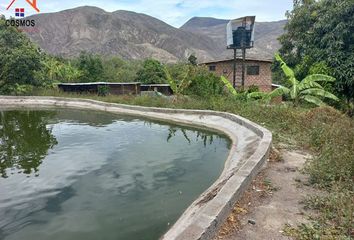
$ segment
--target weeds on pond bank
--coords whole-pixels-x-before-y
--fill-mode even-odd
[[[305,201],[306,207],[316,210],[319,215],[312,219],[311,223],[293,228],[287,227],[285,233],[297,239],[350,239],[354,237],[353,223],[354,219],[354,120],[334,109],[329,107],[314,108],[294,107],[287,105],[270,105],[266,106],[253,101],[250,102],[228,97],[212,97],[203,99],[190,97],[179,98],[178,101],[172,101],[166,98],[143,96],[109,96],[103,97],[92,95],[65,94],[55,91],[49,91],[36,94],[66,97],[86,98],[115,103],[137,105],[153,107],[162,107],[188,109],[201,109],[230,112],[243,116],[271,130],[273,134],[275,143],[284,143],[310,150],[314,157],[308,161],[304,170],[309,174],[311,184],[315,187],[323,189],[328,193],[323,196],[311,197]]]
[[[322,108],[314,109],[305,114],[304,128],[309,132],[310,139],[308,143],[314,153],[314,158],[310,161],[308,161],[304,170],[310,175],[310,183],[321,189],[327,190],[328,194],[324,196],[312,196],[307,198],[304,202],[306,207],[315,211],[319,214],[312,218],[312,224],[302,225],[297,228],[286,227],[285,232],[289,235],[299,239],[354,239],[354,137],[354,123],[352,119],[331,108]]]

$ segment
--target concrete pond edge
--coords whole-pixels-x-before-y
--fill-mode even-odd
[[[251,182],[258,173],[268,158],[272,143],[272,135],[270,131],[244,118],[234,114],[222,112],[203,110],[190,110],[159,108],[155,108],[109,103],[86,99],[49,97],[24,97],[0,96],[0,107],[29,107],[33,108],[58,107],[103,111],[120,114],[128,115],[167,122],[204,128],[224,133],[231,139],[232,145],[223,171],[218,179],[187,208],[177,221],[161,238],[163,240],[206,240],[213,239],[216,235],[221,226],[231,212],[235,204],[242,196]]]

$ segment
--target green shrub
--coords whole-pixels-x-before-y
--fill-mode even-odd
[[[103,60],[104,66],[103,64],[104,70],[104,77],[105,81],[110,82],[133,82],[135,81],[137,77],[137,73],[142,67],[142,62],[140,61],[128,60],[124,60],[120,58],[116,57],[111,57]]]
[[[98,86],[98,95],[101,96],[107,96],[109,93],[109,86],[105,85],[102,85]]]
[[[254,85],[252,85],[247,89],[247,93],[259,92],[260,91],[258,86]]]
[[[78,58],[73,61],[76,66],[81,72],[82,73],[79,79],[80,82],[98,82],[106,80],[103,77],[104,73],[103,64],[101,57],[90,53],[82,52]]]
[[[33,90],[33,86],[31,85],[26,84],[22,85],[16,84],[8,88],[8,93],[12,95],[29,95]]]
[[[212,96],[217,96],[222,94],[223,93],[224,85],[220,80],[220,78],[215,75],[214,74],[209,72],[206,68],[202,67],[194,67],[190,72],[190,77],[189,77],[191,82],[188,88],[187,90],[186,88],[185,94],[189,95],[193,95],[201,97],[208,98]]]
[[[136,81],[139,82],[146,84],[157,84],[166,83],[166,78],[164,70],[164,66],[158,61],[153,59],[146,59],[143,64],[143,68],[139,71],[137,72],[137,76]]]
[[[191,54],[188,59],[189,64],[194,65],[192,66],[197,66],[198,65],[198,61],[197,57],[193,54]]]

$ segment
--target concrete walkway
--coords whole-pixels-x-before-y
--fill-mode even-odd
[[[292,239],[282,234],[284,226],[288,224],[295,226],[306,221],[303,212],[303,206],[299,203],[308,194],[313,192],[313,189],[300,184],[307,181],[307,177],[299,171],[303,166],[308,156],[298,152],[283,150],[280,152],[282,161],[278,162],[268,162],[267,166],[257,177],[253,182],[252,185],[245,194],[242,200],[235,206],[234,210],[221,230],[218,237],[214,239],[221,240],[243,240],[247,239],[258,240],[279,240]]]

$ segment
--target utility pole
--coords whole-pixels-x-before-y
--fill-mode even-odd
[[[234,48],[234,55],[233,70],[233,86],[236,90],[236,71],[237,67],[236,69],[237,65],[236,67],[237,61],[237,50],[238,49]]]
[[[245,69],[246,53],[246,48],[243,48],[242,51],[242,90],[244,90],[245,82]]]

